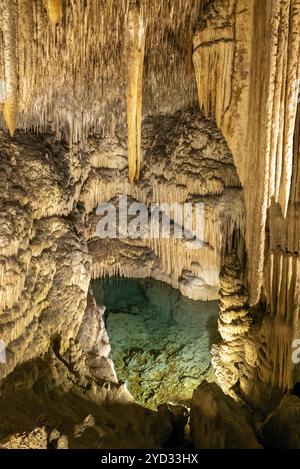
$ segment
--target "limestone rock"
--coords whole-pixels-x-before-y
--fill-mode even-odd
[[[85,156],[75,151],[68,151],[54,139],[48,139],[47,146],[42,138],[18,132],[12,145],[7,137],[1,132],[1,159],[2,169],[0,177],[0,212],[1,224],[0,233],[1,245],[0,276],[2,280],[0,289],[1,333],[0,338],[6,346],[6,363],[1,365],[0,376],[4,377],[19,364],[45,353],[52,345],[58,354],[64,356],[77,373],[78,379],[83,379],[86,374],[90,373],[86,367],[86,356],[88,347],[82,349],[78,344],[77,335],[84,316],[89,314],[87,306],[87,295],[90,282],[90,258],[82,227],[83,219],[82,211],[76,204],[84,181],[88,175],[89,169]],[[99,361],[102,354],[108,359],[109,349],[104,325],[102,320],[100,330],[90,337],[91,344],[90,349],[98,347],[102,352],[94,357],[99,377]],[[105,363],[105,378],[113,378],[114,372],[108,372],[109,362]]]
[[[92,278],[107,276],[151,277],[168,283],[192,299],[213,300],[218,298],[219,282],[219,273],[224,260],[225,246],[231,245],[234,236],[238,253],[243,263],[244,209],[240,183],[227,145],[212,122],[200,116],[195,109],[185,109],[174,114],[145,119],[143,127],[143,145],[144,155],[140,182],[138,186],[129,183],[123,158],[125,134],[122,128],[117,129],[114,139],[106,137],[98,139],[98,151],[93,141],[92,154],[92,168],[82,190],[80,198],[88,214],[86,236],[89,241],[89,250],[92,256]],[[201,248],[193,249],[193,245],[186,239],[180,239],[171,232],[170,239],[147,237],[143,239],[132,239],[128,234],[116,239],[99,239],[96,232],[100,218],[95,209],[99,204],[110,203],[114,205],[119,215],[119,199],[116,194],[127,196],[128,207],[134,203],[141,202],[147,205],[149,212],[147,229],[151,234],[151,204],[204,204],[203,222],[203,244]],[[119,158],[112,164],[112,151],[110,144]],[[174,213],[170,218],[174,223]]]
[[[223,341],[211,350],[217,378],[224,391],[250,404],[264,415],[275,408],[282,395],[291,392],[300,372],[291,357],[293,340],[299,338],[300,258],[300,117],[299,94],[300,70],[300,41],[299,0],[181,0],[177,2],[155,0],[140,2],[140,25],[147,24],[147,34],[140,30],[145,61],[139,60],[139,77],[132,108],[137,118],[136,146],[140,149],[142,116],[142,156],[138,150],[138,166],[143,155],[140,184],[130,184],[127,175],[127,137],[125,111],[124,64],[125,35],[131,23],[127,1],[113,0],[106,2],[74,0],[20,1],[0,0],[0,264],[0,341],[5,348],[0,369],[0,389],[14,377],[26,393],[34,383],[43,397],[55,390],[74,390],[86,393],[80,402],[129,401],[128,391],[116,382],[114,367],[109,356],[109,343],[102,319],[103,310],[97,308],[88,294],[91,278],[116,275],[150,277],[165,281],[193,299],[217,299],[221,287],[219,328]],[[97,203],[112,201],[121,192],[150,206],[152,202],[205,203],[204,247],[191,253],[190,243],[173,238],[161,241],[99,240],[95,234]],[[8,437],[13,423],[4,406],[0,406],[8,423],[0,421],[3,434]],[[37,426],[31,421],[27,428],[14,428],[14,436]],[[89,409],[70,423],[71,428],[93,410]],[[143,436],[150,438],[150,420],[143,416],[149,425]],[[158,441],[150,440],[154,444],[161,444],[167,432]],[[225,256],[235,252],[231,263]],[[144,115],[140,112],[142,94]],[[44,379],[50,368],[51,379]],[[57,428],[57,421],[48,428]]]
[[[299,117],[299,48],[300,40],[299,3],[289,0],[283,4],[280,0],[271,0],[266,2],[241,0],[215,0],[207,3],[195,34],[193,58],[197,83],[199,103],[206,116],[214,116],[229,145],[245,192],[245,205],[247,214],[246,227],[246,242],[249,264],[248,273],[250,300],[251,305],[258,303],[264,278],[264,261],[268,254],[268,245],[265,241],[268,231],[268,210],[277,203],[284,219],[289,211],[295,211],[293,187],[297,177],[292,168],[299,160],[299,147],[298,141]],[[291,240],[299,239],[297,231],[292,228],[293,236],[286,235]],[[272,229],[272,236],[281,233]],[[287,90],[281,93],[279,89]]]
[[[111,356],[114,362],[118,378],[126,383],[136,402],[155,410],[159,404],[169,403],[188,405],[194,390],[203,379],[208,378],[211,367],[210,345],[220,339],[217,328],[218,306],[217,302],[196,302],[184,297],[176,290],[160,282],[149,279],[103,279],[95,281],[92,285],[95,297],[100,304],[104,302],[107,306],[106,323],[107,332],[111,338],[112,351]],[[103,375],[104,367],[101,360],[100,370]]]
[[[75,426],[74,433],[75,438],[80,438],[86,429],[90,428],[95,426],[95,419],[92,415],[88,415],[84,420],[82,424],[78,425]]]
[[[249,424],[246,413],[241,408],[231,397],[225,395],[219,387],[214,383],[210,384],[204,381],[194,392],[191,407],[191,433],[194,445],[198,449],[237,449],[239,448],[248,449],[261,448],[257,440],[253,430]]]
[[[236,393],[235,386],[238,385],[241,375],[241,366],[245,361],[245,348],[246,338],[253,321],[249,311],[247,291],[243,284],[244,273],[236,252],[232,251],[225,259],[220,275],[220,315],[218,324],[218,328],[223,341],[221,344],[212,346],[212,362],[218,383],[226,394],[236,397]]]
[[[60,436],[57,442],[57,449],[67,449],[69,448],[68,443],[68,437],[65,435],[61,435],[63,436]]]
[[[53,429],[50,434],[49,438],[49,442],[50,444],[56,440],[58,440],[61,435],[59,431],[60,430],[54,429]]]
[[[0,409],[0,441],[4,444],[13,435],[19,433],[27,435],[27,431],[18,432],[17,428],[35,428],[34,423],[38,419],[45,421],[45,426],[54,434],[53,429],[62,429],[60,432],[56,431],[54,436],[58,437],[48,445],[56,449],[59,438],[63,437],[58,446],[66,446],[68,439],[68,447],[72,449],[149,448],[164,448],[172,439],[174,419],[169,415],[153,411],[138,405],[132,401],[125,386],[112,383],[103,383],[107,389],[90,377],[87,387],[78,382],[74,373],[61,358],[53,353],[49,353],[40,358],[36,359],[19,366],[5,379],[1,381],[0,388],[2,405]],[[44,440],[47,448],[47,435],[45,431]]]
[[[0,442],[0,449],[47,449],[47,435],[46,431],[44,427],[40,427],[35,429],[31,431],[20,434],[15,434],[11,436]]]
[[[91,374],[96,378],[117,383],[118,382],[113,363],[110,359],[109,356],[111,349],[103,318],[105,307],[97,306],[96,302],[91,292],[88,293],[87,306],[78,332],[77,339],[81,349],[86,359],[86,364]]]
[[[287,449],[300,449],[300,400],[298,396],[287,395],[289,396],[284,396],[277,410],[273,412],[262,430],[264,445],[266,448]]]
[[[1,57],[0,76],[6,75],[15,97],[18,87],[18,74],[20,93],[19,99],[20,109],[18,120],[19,126],[26,129],[33,128],[45,132],[50,124],[58,136],[63,133],[70,144],[85,146],[91,133],[109,132],[120,123],[125,124],[126,96],[124,86],[125,71],[124,56],[126,30],[125,26],[128,22],[128,4],[115,0],[104,2],[100,9],[97,1],[89,2],[83,9],[82,0],[74,0],[70,3],[59,0],[42,0],[36,5],[31,2],[22,2],[18,7],[20,19],[16,17],[12,3],[1,1],[1,17],[5,16],[6,22],[1,21]],[[144,68],[143,93],[143,111],[147,113],[172,112],[195,103],[195,89],[192,66],[192,37],[199,13],[202,9],[202,0],[190,0],[188,9],[185,2],[180,2],[176,9],[169,3],[162,5],[160,0],[154,0],[141,4],[141,15],[147,22],[146,47],[147,51],[147,64]],[[2,43],[3,31],[5,34],[5,49]],[[17,39],[14,33],[18,27]],[[6,60],[2,56],[5,50]],[[93,35],[89,34],[92,26]],[[46,46],[48,53],[44,54]]]

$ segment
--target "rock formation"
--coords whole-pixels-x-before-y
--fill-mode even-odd
[[[94,143],[91,155],[91,170],[80,196],[88,214],[88,231],[86,235],[92,259],[92,278],[105,276],[150,277],[167,282],[192,299],[218,299],[219,273],[225,254],[233,247],[237,248],[242,263],[244,258],[244,213],[243,196],[231,156],[225,142],[212,122],[202,118],[195,110],[187,110],[171,116],[159,116],[147,119],[143,126],[143,142],[144,158],[141,179],[138,186],[133,186],[127,181],[126,144],[121,128],[114,140],[106,138]],[[117,194],[129,196],[128,205],[138,201],[146,204],[149,209],[149,222],[152,203],[173,205],[171,204],[197,203],[204,204],[204,246],[199,249],[192,249],[186,239],[178,239],[172,235],[170,240],[149,236],[144,239],[132,239],[128,236],[114,239],[99,239],[97,232],[97,223],[100,219],[96,209],[100,203],[112,202],[118,205]]]
[[[299,405],[300,401],[298,396],[284,396],[280,404],[276,410],[269,415],[267,420],[263,427],[262,431],[265,448],[294,449],[299,449],[300,445],[299,424]]]
[[[7,346],[7,362],[1,365],[1,377],[5,376],[13,370],[17,364],[28,360],[45,352],[55,338],[59,338],[61,355],[68,349],[71,339],[76,337],[86,307],[90,276],[90,261],[86,242],[70,218],[74,203],[84,179],[84,158],[78,154],[72,158],[70,153],[66,157],[64,147],[59,144],[46,148],[42,138],[21,134],[11,142],[2,131],[1,136],[1,317],[1,338]]]
[[[263,279],[263,274],[267,213],[272,201],[279,206],[285,218],[291,196],[294,156],[294,140],[299,128],[296,121],[298,98],[300,26],[299,21],[299,1],[293,0],[285,2],[274,0],[263,2],[256,0],[238,0],[238,1],[211,1],[205,12],[199,29],[194,38],[194,60],[200,106],[206,115],[213,115],[222,131],[230,147],[245,194],[246,211],[248,215],[246,240],[249,257],[249,284],[251,305],[258,302]],[[253,199],[253,192],[256,188],[257,194]],[[216,75],[219,82],[212,79]]]
[[[90,156],[78,150],[67,150],[51,136],[36,137],[21,133],[17,134],[12,144],[2,132],[1,233],[2,246],[1,337],[7,347],[7,363],[0,368],[2,378],[13,370],[16,365],[46,352],[54,339],[59,345],[59,354],[67,354],[70,347],[74,347],[73,341],[77,340],[85,355],[96,355],[104,361],[109,355],[108,341],[103,326],[98,326],[102,313],[88,296],[90,280],[104,275],[149,276],[167,281],[194,299],[216,299],[219,283],[218,274],[226,250],[235,242],[243,256],[243,226],[244,220],[243,201],[238,179],[227,148],[213,125],[192,113],[188,112],[161,120],[165,133],[169,128],[174,153],[168,148],[169,160],[161,164],[159,157],[163,148],[152,119],[145,128],[147,152],[142,176],[146,182],[137,188],[128,182],[125,159],[121,159],[123,140],[113,151],[120,155],[113,168],[109,168],[111,150],[106,154],[107,138],[91,142]],[[140,201],[149,202],[202,201],[205,205],[205,248],[190,250],[183,239],[100,240],[96,231],[97,215],[93,210],[100,202],[107,202],[117,193],[135,195]],[[176,125],[184,132],[188,132],[186,139],[177,142],[173,139],[179,130]],[[157,140],[152,148],[150,144],[155,134]],[[191,180],[197,180],[197,187]],[[132,245],[137,253],[132,252]]]
[[[140,7],[137,3],[129,4],[125,40],[125,60],[127,64],[126,82],[128,135],[128,156],[129,178],[131,183],[135,180],[139,180],[141,165],[142,119],[142,103],[143,81],[143,70],[145,50],[145,45],[146,25]]]
[[[112,448],[160,448],[166,446],[173,431],[174,417],[163,409],[156,412],[146,409],[135,404],[124,387],[106,383],[98,384],[94,379],[89,377],[86,383],[78,382],[76,374],[64,359],[50,351],[42,357],[31,361],[20,367],[0,384],[1,394],[0,447],[8,448],[29,447],[42,447],[63,449],[68,445],[69,449],[91,448],[95,449]]]
[[[200,105],[206,116],[214,116],[231,150],[244,193],[246,215],[247,284],[250,305],[262,313],[250,334],[245,357],[245,375],[241,382],[242,393],[254,404],[265,405],[274,390],[287,391],[293,387],[295,368],[291,358],[293,339],[298,337],[299,295],[299,179],[298,173],[299,157],[299,84],[300,64],[299,57],[300,37],[299,0],[279,1],[239,0],[235,1],[213,1],[208,4],[194,38],[194,51],[193,55]]]
[[[1,0],[0,79],[7,75],[13,91],[11,95],[17,105],[15,115],[18,128],[31,128],[44,132],[51,126],[58,137],[64,134],[68,141],[84,147],[90,134],[110,131],[118,124],[126,123],[126,92],[125,79],[127,68],[125,38],[128,31],[128,20],[134,8],[135,0],[113,1],[90,0],[85,4],[80,0],[65,1],[59,0]],[[192,70],[192,41],[193,31],[203,8],[203,0],[191,0],[188,5],[185,0],[179,0],[176,8],[168,1],[155,0],[141,2],[141,16],[147,24],[147,37],[145,43],[145,58],[143,88],[143,109],[145,114],[165,112],[171,113],[195,103],[195,86]],[[189,69],[189,79],[185,79]]]
[[[215,383],[210,384],[204,381],[194,392],[191,406],[191,434],[196,448],[213,449],[236,449],[240,448],[247,449],[257,449],[261,447],[249,422],[250,418],[247,414],[231,397],[224,395]]]
[[[242,367],[245,360],[245,339],[252,323],[252,318],[249,311],[248,300],[248,294],[244,284],[244,274],[237,256],[236,252],[232,251],[226,258],[220,273],[220,313],[218,326],[223,342],[219,345],[212,346],[212,361],[215,371],[217,379],[225,393],[236,397],[236,393],[235,389],[239,384],[243,372]]]
[[[298,436],[291,436],[298,419],[298,396],[289,396],[300,380],[299,365],[293,356],[293,344],[300,340],[300,170],[300,93],[300,0],[178,0],[176,6],[169,0],[89,0],[0,0],[0,405],[0,446],[113,447],[117,444],[161,447],[167,445],[178,420],[168,407],[152,414],[132,403],[132,396],[116,375],[104,319],[106,305],[97,305],[91,289],[91,281],[104,276],[151,277],[169,284],[193,300],[219,300],[220,308],[218,326],[222,341],[212,347],[212,361],[219,386],[228,396],[223,396],[218,388],[204,385],[195,392],[192,423],[195,444],[200,447],[246,446],[255,440],[244,413],[241,417],[236,406],[246,405],[254,413],[264,446],[276,446],[286,427],[284,446],[298,447]],[[204,208],[201,240],[192,222],[189,239],[176,237],[176,230],[184,227],[173,211],[169,217],[173,231],[168,239],[151,235],[134,239],[120,229],[114,239],[102,239],[97,231],[100,219],[99,204],[109,204],[118,218],[122,215],[117,202],[122,194],[130,205],[145,203],[148,218],[155,204],[189,204]],[[61,400],[62,413],[48,416],[44,401]],[[22,406],[25,401],[30,413],[34,399],[43,418],[24,417]],[[200,414],[208,418],[209,439],[198,420]],[[156,228],[163,229],[165,213],[163,209]],[[17,406],[11,416],[8,395]],[[124,421],[118,426],[114,418],[119,411]],[[239,428],[245,427],[249,441],[242,438]],[[83,411],[72,413],[69,409],[81,404]],[[237,426],[231,419],[235,409],[239,416]],[[114,402],[117,408],[99,408]],[[206,412],[199,400],[203,393]],[[221,427],[212,435],[217,422]]]

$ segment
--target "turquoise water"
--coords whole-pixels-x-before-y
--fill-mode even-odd
[[[193,391],[204,378],[213,379],[210,350],[212,344],[221,341],[217,330],[218,302],[193,301],[185,297],[178,291],[163,283],[150,279],[134,279],[113,278],[94,281],[93,288],[97,303],[106,305],[105,321],[112,348],[112,356],[119,379],[127,382],[128,388],[138,402],[153,407],[166,402],[187,404]]]

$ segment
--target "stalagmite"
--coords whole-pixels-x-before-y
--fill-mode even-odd
[[[60,21],[62,14],[62,9],[61,0],[45,0],[45,6],[47,10],[48,15],[51,22],[51,23],[56,24]]]
[[[144,20],[140,8],[136,3],[130,6],[127,21],[125,39],[125,48],[126,74],[126,92],[127,108],[128,130],[128,155],[129,177],[131,183],[135,180],[139,180],[142,154],[141,153],[142,114],[142,94],[143,70],[145,47],[145,36],[146,30]]]
[[[220,275],[220,316],[218,326],[220,334],[223,340],[221,344],[212,346],[212,362],[218,383],[224,392],[234,398],[237,398],[237,391],[236,387],[241,377],[240,366],[244,359],[244,351],[245,337],[249,331],[252,323],[252,319],[249,313],[248,298],[248,294],[244,286],[244,274],[236,252],[232,251],[225,259]]]

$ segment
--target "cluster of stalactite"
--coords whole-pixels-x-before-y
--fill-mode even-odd
[[[51,127],[59,137],[64,135],[70,143],[79,143],[83,148],[90,133],[113,131],[116,124],[128,120],[130,180],[138,179],[141,156],[142,97],[144,112],[173,111],[195,102],[195,89],[192,71],[192,38],[196,23],[206,4],[207,0],[179,0],[175,3],[169,0],[91,0],[87,2],[80,0],[0,0],[0,79],[5,83],[5,95],[1,100],[3,104],[3,123],[13,136],[16,127],[41,131]],[[141,81],[144,74],[144,87]]]
[[[52,137],[52,143],[48,140],[47,153],[40,137],[31,134],[17,133],[12,146],[9,135],[1,131],[0,210],[0,342],[5,345],[5,362],[0,365],[0,381],[13,371],[15,367],[47,352],[55,343],[75,373],[86,376],[85,364],[92,374],[100,379],[116,380],[111,363],[108,358],[110,349],[103,319],[104,308],[98,308],[89,289],[91,278],[91,264],[86,241],[82,233],[82,217],[76,207],[81,188],[89,172],[89,163],[83,152],[67,151]]]
[[[89,246],[93,259],[92,278],[118,275],[128,277],[150,277],[167,282],[192,299],[218,299],[219,274],[225,254],[235,244],[242,260],[244,252],[244,234],[245,216],[242,191],[232,158],[225,141],[214,123],[204,118],[199,114],[197,109],[188,109],[169,116],[152,116],[144,120],[143,130],[144,134],[143,146],[144,156],[142,176],[139,185],[133,185],[129,183],[126,172],[126,141],[125,132],[120,129],[117,136],[104,138],[97,142],[91,155],[92,168],[85,184],[82,189],[80,199],[89,215],[87,238],[90,240]],[[134,202],[143,202],[148,208],[148,235],[141,239],[132,239],[127,235],[121,239],[101,240],[97,235],[96,227],[101,218],[96,209],[99,204],[113,203],[118,214],[119,205],[118,194],[128,195],[128,208]],[[173,227],[170,231],[171,236],[163,239],[160,219],[159,236],[151,232],[151,212],[153,204],[164,204],[166,213],[170,210],[171,219],[176,220],[172,206],[180,204],[181,211],[185,203],[192,203],[196,211],[196,203],[203,204],[203,217],[200,221],[204,245],[195,249],[184,236],[180,238],[175,237]],[[177,215],[178,224],[182,227],[183,219]]]
[[[267,211],[272,201],[279,204],[283,215],[286,216],[291,193],[291,186],[293,163],[293,143],[296,126],[296,115],[299,89],[300,67],[299,53],[300,49],[300,0],[271,0],[264,2],[257,0],[232,0],[230,1],[214,1],[209,4],[194,39],[194,61],[198,90],[199,103],[205,114],[214,116],[230,146],[245,193],[245,200],[248,214],[246,239],[249,255],[249,274],[250,298],[252,305],[258,302],[263,281],[263,273]]]

